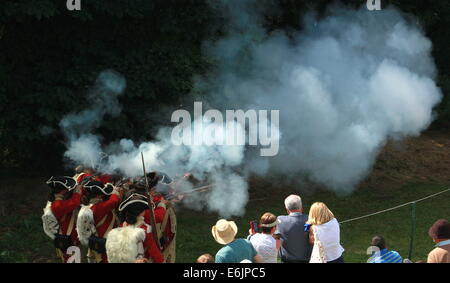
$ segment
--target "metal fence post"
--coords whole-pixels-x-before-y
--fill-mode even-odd
[[[408,259],[412,260],[412,255],[414,243],[415,234],[416,230],[416,202],[412,202],[411,205],[411,226],[410,243],[409,248]]]

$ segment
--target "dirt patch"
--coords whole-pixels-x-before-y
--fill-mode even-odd
[[[390,141],[380,152],[370,174],[358,186],[357,190],[387,190],[399,188],[410,182],[431,183],[439,185],[450,185],[450,132],[438,131],[428,131],[417,137],[413,137],[407,138],[401,141]],[[256,199],[257,200],[270,198],[274,193],[278,193],[281,188],[291,192],[296,191],[303,195],[310,195],[322,191],[328,191],[325,187],[301,178],[300,177],[292,182],[292,178],[274,177],[263,178],[255,176],[250,179],[249,186],[250,200]]]
[[[363,188],[371,187],[378,188],[394,188],[411,181],[420,181],[429,182],[446,185],[450,183],[450,133],[445,132],[427,132],[418,137],[408,138],[399,142],[390,142],[383,148],[371,173],[360,186]]]
[[[2,185],[0,188],[0,217],[4,217],[9,215],[24,216],[35,213],[41,213],[46,203],[49,190],[45,184],[45,181],[49,178],[9,178],[2,181]]]

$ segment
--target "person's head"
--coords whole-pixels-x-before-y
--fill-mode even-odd
[[[234,221],[228,221],[224,219],[221,219],[212,227],[211,231],[214,238],[219,244],[225,245],[230,243],[234,240],[238,230],[237,226]]]
[[[278,223],[277,218],[274,214],[267,212],[265,213],[264,213],[260,219],[261,231],[265,234],[273,234],[275,231],[277,223]]]
[[[377,235],[372,238],[371,245],[372,246],[379,248],[380,251],[386,248],[386,243],[384,237]]]
[[[307,223],[313,225],[320,225],[328,222],[334,218],[333,214],[324,203],[320,202],[316,202],[311,206]]]
[[[75,169],[76,170],[74,170],[76,174],[86,173],[87,174],[94,174],[95,172],[96,171],[92,168],[87,166],[82,165],[78,165]]]
[[[104,201],[108,199],[112,193],[114,189],[113,185],[108,183],[109,184],[103,184],[102,182],[93,180],[95,181],[90,181],[85,184],[84,187],[85,192],[81,200],[82,204],[87,205],[92,201],[90,200],[99,200]]]
[[[295,212],[302,212],[302,201],[299,195],[291,195],[287,197],[284,202],[285,203],[285,207],[288,213]]]
[[[132,190],[138,193],[144,194],[146,193],[148,188],[152,188],[153,184],[153,182],[148,175],[152,173],[148,173],[147,176],[147,178],[142,176],[140,177],[133,178],[130,184],[129,185],[130,190]]]
[[[83,172],[87,174],[92,174],[96,173],[95,169],[91,167],[85,167]]]
[[[145,210],[149,208],[148,206],[148,202],[147,198],[143,195],[130,192],[124,198],[124,199],[119,206],[119,211],[121,214],[121,221],[125,221],[129,224],[135,224],[138,222],[138,218],[143,216]]]
[[[439,219],[431,226],[428,233],[431,238],[432,238],[434,242],[438,243],[450,239],[450,224],[447,220],[443,219]]]
[[[85,167],[83,165],[79,165],[74,169],[75,173],[76,174],[80,174],[84,172]]]
[[[207,253],[208,254],[204,254],[198,257],[196,261],[198,263],[214,263],[215,261],[213,256]]]
[[[50,191],[48,197],[48,201],[52,202],[56,199],[54,198],[59,198],[66,199],[70,197],[76,186],[77,185],[75,180],[71,177],[65,176],[52,176],[46,183],[50,189]]]

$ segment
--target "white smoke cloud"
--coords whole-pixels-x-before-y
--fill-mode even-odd
[[[101,144],[98,136],[90,134],[86,134],[79,137],[70,141],[67,146],[68,150],[64,154],[64,156],[75,162],[82,165],[94,168],[99,164],[100,160],[100,154],[102,151]]]
[[[355,10],[334,6],[330,9],[327,17],[318,21],[311,15],[306,17],[303,31],[288,35],[281,31],[268,33],[261,24],[261,14],[252,13],[247,7],[255,1],[247,1],[241,6],[232,1],[218,1],[230,22],[225,36],[218,40],[207,44],[207,53],[215,59],[217,67],[213,74],[197,80],[196,87],[209,94],[210,103],[227,109],[236,105],[242,108],[279,109],[281,136],[279,155],[269,160],[253,158],[251,166],[261,174],[265,169],[284,174],[294,179],[304,176],[317,183],[337,191],[351,191],[369,172],[382,146],[391,138],[397,139],[417,135],[428,127],[433,118],[432,108],[440,102],[441,93],[434,81],[436,70],[431,54],[432,43],[424,35],[420,28],[404,18],[401,13],[392,8],[374,12],[365,9]]]
[[[206,208],[223,216],[242,215],[248,199],[247,173],[265,174],[269,171],[286,175],[289,179],[301,181],[303,177],[336,191],[351,191],[369,172],[379,151],[388,139],[398,139],[418,134],[429,126],[433,118],[432,108],[441,100],[441,93],[434,81],[436,70],[431,54],[432,44],[418,27],[404,19],[401,13],[392,8],[374,12],[344,9],[334,6],[327,17],[318,21],[311,15],[305,19],[305,29],[289,36],[281,31],[267,32],[262,25],[261,7],[254,1],[213,1],[228,19],[225,36],[213,42],[206,42],[205,52],[216,61],[216,69],[203,78],[196,78],[194,91],[206,93],[209,104],[218,109],[280,109],[280,152],[275,158],[263,158],[251,154],[259,151],[243,146],[174,146],[171,141],[171,128],[160,128],[156,141],[139,144],[126,139],[101,147],[101,138],[88,134],[98,126],[105,114],[115,115],[121,110],[116,100],[125,87],[125,80],[117,75],[100,78],[97,88],[106,89],[105,95],[89,96],[98,99],[96,106],[78,114],[70,114],[60,123],[68,139],[68,150],[65,155],[75,162],[89,164],[93,163],[101,170],[107,172],[117,170],[130,177],[142,175],[141,151],[144,155],[147,171],[156,170],[165,172],[172,176],[190,172],[198,179],[215,184],[211,192],[186,199],[185,204],[193,208]],[[98,152],[106,152],[109,156],[107,162],[101,162]],[[218,139],[226,134],[222,126],[216,129]]]

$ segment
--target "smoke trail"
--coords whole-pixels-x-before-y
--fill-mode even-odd
[[[94,86],[88,94],[86,99],[90,107],[79,113],[72,113],[65,116],[61,121],[59,125],[67,140],[67,145],[68,149],[64,155],[77,164],[94,167],[100,162],[101,158],[100,154],[102,151],[100,137],[91,134],[93,130],[100,126],[104,116],[108,114],[112,116],[117,116],[121,111],[121,106],[118,101],[118,97],[124,92],[126,85],[125,79],[119,74],[111,70],[108,70],[101,73],[98,77]]]

